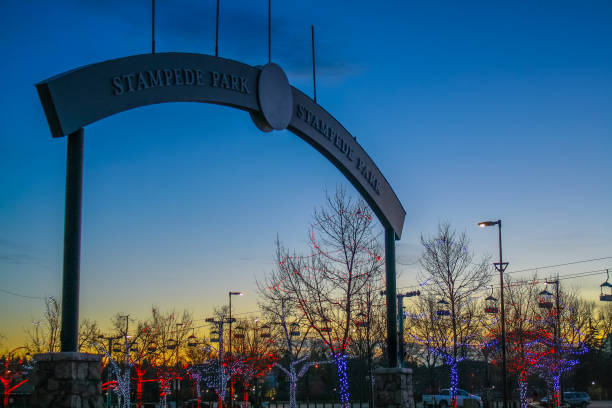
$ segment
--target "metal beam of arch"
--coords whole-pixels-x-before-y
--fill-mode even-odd
[[[247,111],[255,118],[261,118],[262,112],[260,105],[258,80],[262,69],[231,60],[202,54],[182,53],[159,53],[131,56],[89,65],[54,76],[36,85],[53,137],[62,137],[101,119],[134,108],[154,104],[172,102],[200,102],[224,105]],[[293,107],[291,117],[287,128],[311,145],[337,167],[357,189],[371,207],[385,228],[392,228],[398,240],[401,236],[405,215],[405,211],[391,187],[377,166],[352,135],[330,114],[298,89],[291,87]]]
[[[68,144],[62,304],[61,351],[77,351],[79,295],[83,132],[85,126],[112,115],[138,107],[167,102],[198,102],[224,105],[249,112],[256,126],[263,131],[288,129],[311,145],[339,169],[356,188],[372,209],[385,229],[386,294],[387,302],[387,344],[389,365],[394,368],[398,364],[395,296],[395,240],[400,239],[406,213],[396,195],[378,167],[350,133],[330,114],[306,95],[290,85],[284,72],[275,64],[254,67],[240,62],[208,55],[189,53],[158,53],[130,56],[106,61],[81,67],[55,76],[36,84],[40,99],[53,137],[68,136]]]

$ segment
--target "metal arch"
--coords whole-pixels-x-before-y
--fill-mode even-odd
[[[41,82],[36,85],[53,137],[62,137],[101,119],[133,108],[167,102],[199,102],[225,105],[248,111],[259,111],[256,86],[259,69],[236,61],[202,54],[184,53],[157,53],[130,56],[84,66],[52,77]],[[214,72],[229,75],[227,84],[221,75],[216,87],[210,86],[210,76]],[[237,77],[238,82],[231,83]]]
[[[256,125],[263,130],[279,129],[279,125],[267,123],[266,114],[273,113],[272,118],[278,119],[276,112],[262,110],[262,100],[258,98],[266,93],[265,102],[275,98],[277,82],[260,94],[258,79],[265,68],[255,67],[236,61],[208,55],[189,53],[158,53],[130,56],[106,61],[81,67],[55,76],[36,84],[53,138],[68,135],[68,151],[82,149],[83,127],[109,116],[141,106],[170,102],[198,102],[225,105],[249,112]],[[389,364],[397,367],[397,339],[395,305],[395,240],[400,239],[406,213],[393,190],[374,162],[351,134],[330,114],[309,97],[294,87],[290,87],[285,99],[276,100],[276,107],[285,102],[293,104],[291,117],[287,128],[315,148],[342,172],[368,203],[385,228],[387,291],[387,329]],[[62,351],[76,351],[76,331],[78,324],[78,292],[80,245],[80,203],[69,194],[71,189],[80,195],[81,186],[77,182],[82,176],[82,155],[72,162],[69,156],[67,166],[67,180],[74,178],[73,188],[67,182],[66,209],[66,222],[72,222],[65,230],[62,332]],[[284,90],[290,86],[285,81]],[[75,206],[79,207],[77,212],[72,211]]]
[[[224,105],[244,110],[256,115],[261,113],[258,97],[257,80],[262,69],[231,60],[202,54],[182,53],[160,53],[130,56],[89,65],[54,76],[36,85],[53,137],[60,137],[73,133],[87,125],[112,115],[137,107],[166,102],[200,102]],[[398,240],[401,236],[405,212],[392,189],[376,165],[348,131],[331,115],[307,96],[292,86],[293,97],[293,114],[288,129],[309,143],[335,165],[357,189],[371,207],[386,228],[392,228]]]

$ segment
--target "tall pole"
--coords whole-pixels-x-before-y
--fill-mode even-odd
[[[558,276],[554,283],[556,288],[555,293],[556,325],[555,332],[555,355],[557,363],[558,368],[559,382],[559,399],[560,405],[563,405],[563,392],[561,382],[561,374],[562,374],[559,363],[560,359],[560,347],[561,331],[560,320],[559,297],[559,281]]]
[[[313,83],[314,100],[315,104],[317,102],[316,85],[316,81],[315,60],[315,44],[314,29],[314,25],[311,25],[311,41],[312,57],[312,61]]]
[[[232,336],[232,292],[229,292],[229,356],[229,360],[230,368],[229,366],[230,380],[230,408],[232,408],[233,402],[233,384],[232,371],[233,359]]]
[[[504,408],[508,408],[507,376],[507,369],[506,364],[507,359],[506,354],[506,344],[505,321],[504,283],[503,274],[508,264],[504,264],[502,254],[502,236],[501,232],[502,224],[501,220],[498,220],[499,244],[499,263],[496,267],[500,274],[500,293],[501,307],[502,351],[502,376],[503,386]]]
[[[106,407],[109,408],[111,405],[111,390],[110,383],[111,379],[110,358],[108,363],[107,370],[107,377],[108,385],[107,392]],[[112,347],[113,337],[109,337],[108,340],[108,350],[109,356],[112,352]]]
[[[215,56],[218,57],[218,49],[219,29],[219,16],[220,0],[217,0],[216,5],[216,28],[215,47]]]
[[[420,296],[420,291],[412,291],[404,294],[397,294],[397,315],[399,324],[398,335],[399,348],[398,354],[399,366],[404,368],[404,356],[405,352],[404,335],[404,314],[403,299],[406,297]]]
[[[399,324],[398,333],[398,355],[399,367],[404,367],[404,325],[403,308],[403,304],[404,294],[397,294],[397,316]]]
[[[82,199],[83,155],[84,132],[82,128],[68,135],[67,152],[66,183],[64,236],[63,271],[61,326],[60,339],[62,352],[78,352],[79,285],[80,273],[81,229]]]
[[[154,55],[155,51],[155,0],[152,0],[152,52]]]
[[[388,364],[390,368],[398,367],[398,351],[397,342],[398,338],[397,331],[397,319],[395,303],[396,301],[396,280],[395,257],[395,231],[390,227],[385,227],[385,255],[386,277],[386,301],[387,323],[387,352]]]
[[[272,62],[272,0],[268,0],[268,64]]]
[[[177,407],[180,406],[180,398],[179,394],[180,390],[180,380],[178,375],[178,371],[180,367],[179,358],[180,346],[183,333],[179,331],[179,327],[184,327],[184,322],[180,323],[176,323],[176,333],[175,356],[175,362],[176,372],[174,384],[175,384],[175,402]]]

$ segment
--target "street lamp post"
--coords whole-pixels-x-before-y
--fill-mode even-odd
[[[181,388],[180,389],[179,368],[180,368],[179,357],[180,346],[183,334],[180,328],[181,328],[185,325],[184,321],[179,323],[175,323],[176,327],[176,336],[177,340],[175,344],[175,368],[176,370],[174,384],[175,398],[176,406],[179,406],[179,395]]]
[[[398,330],[397,336],[398,340],[398,354],[397,356],[399,367],[404,368],[404,356],[405,352],[404,335],[404,329],[403,298],[408,297],[419,296],[421,291],[411,291],[404,294],[396,294],[397,302],[397,308]],[[381,296],[386,295],[386,291],[380,291]]]
[[[555,323],[553,324],[553,328],[555,348],[555,358],[559,368],[560,351],[561,333],[559,299],[560,294],[559,289],[559,285],[560,283],[558,277],[555,280],[551,281],[546,280],[546,284],[555,284]],[[563,394],[563,390],[561,378],[562,372],[560,367],[558,371],[559,379],[559,402],[562,406],[564,401]]]
[[[411,291],[404,294],[397,294],[398,307],[398,313],[399,325],[398,332],[399,336],[398,340],[399,344],[399,364],[402,369],[404,366],[405,344],[404,341],[404,322],[403,301],[404,297],[411,297],[420,295],[420,291]]]
[[[243,292],[236,292],[230,291],[228,296],[229,298],[229,352],[230,360],[229,358],[230,364],[230,408],[232,408],[233,404],[233,396],[234,392],[233,387],[232,371],[231,369],[233,362],[232,336],[232,296],[238,295],[239,296],[243,296]]]
[[[500,275],[500,289],[501,311],[501,327],[502,331],[501,335],[502,345],[502,374],[503,396],[503,407],[508,408],[507,377],[506,339],[505,328],[505,313],[504,290],[503,274],[508,265],[508,262],[503,262],[502,251],[502,235],[501,233],[502,223],[501,219],[496,221],[485,221],[478,224],[481,227],[485,227],[497,225],[498,227],[499,241],[499,262],[493,264]]]

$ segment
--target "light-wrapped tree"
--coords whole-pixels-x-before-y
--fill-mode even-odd
[[[474,257],[469,248],[469,240],[465,233],[458,235],[448,223],[439,224],[437,234],[431,237],[420,236],[424,251],[419,263],[424,273],[420,280],[428,283],[427,290],[436,298],[439,309],[435,314],[441,319],[435,319],[439,330],[448,335],[443,342],[436,345],[433,351],[441,356],[450,369],[450,379],[451,407],[456,407],[459,378],[457,363],[465,358],[470,349],[474,348],[478,339],[478,332],[475,327],[478,321],[474,301],[478,292],[485,288],[490,279],[490,272],[487,257],[483,258],[480,262],[474,263]]]
[[[278,272],[278,280],[271,286],[272,290],[280,291],[292,301],[291,307],[297,306],[305,318],[313,333],[325,344],[337,368],[340,399],[344,408],[349,406],[349,390],[347,370],[348,359],[347,349],[351,341],[354,319],[360,311],[359,296],[371,283],[382,279],[383,262],[379,243],[375,232],[371,212],[364,201],[350,199],[342,189],[338,189],[333,197],[327,196],[327,206],[315,212],[313,224],[308,234],[311,246],[309,255],[297,255],[278,245],[276,257]]]

